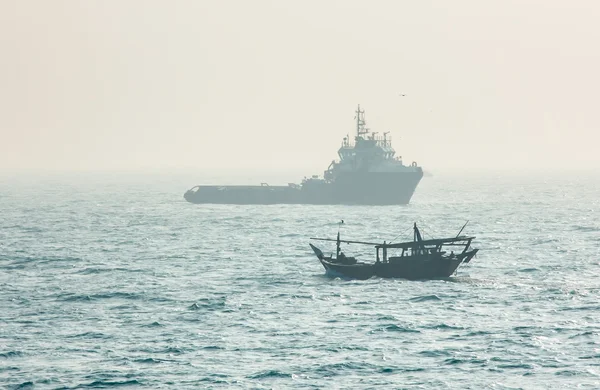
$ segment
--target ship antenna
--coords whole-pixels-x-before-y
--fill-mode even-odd
[[[356,121],[356,125],[357,137],[361,136],[360,135],[360,105],[359,103],[357,111],[355,111],[356,115],[355,117]]]
[[[357,137],[361,137],[362,134],[365,133],[364,128],[365,124],[364,115],[364,110],[361,111],[360,106],[359,104],[358,107],[357,111],[355,111],[357,115],[355,116],[356,121]]]

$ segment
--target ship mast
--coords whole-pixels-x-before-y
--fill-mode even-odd
[[[360,105],[358,105],[358,108],[356,112],[355,110],[356,116],[355,118],[356,120],[357,138],[359,138],[364,134],[368,133],[368,131],[365,127],[364,110],[360,110]]]

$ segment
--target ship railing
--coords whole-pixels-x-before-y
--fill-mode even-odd
[[[347,140],[343,140],[341,146],[342,148],[346,148],[350,149],[355,147],[355,142]]]
[[[370,135],[372,136],[361,137],[365,141],[374,141],[377,146],[384,148],[386,147],[391,148],[392,137],[388,136]],[[346,138],[345,137],[340,146],[345,149],[353,149],[356,145],[356,141]]]

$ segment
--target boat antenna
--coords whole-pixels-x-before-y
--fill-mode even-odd
[[[460,230],[457,235],[456,238],[458,238],[462,232],[469,222],[469,220],[466,221],[466,222]]]

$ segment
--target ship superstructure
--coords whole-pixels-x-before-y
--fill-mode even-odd
[[[349,136],[344,137],[342,144],[338,151],[339,162],[333,161],[325,172],[323,177],[328,181],[335,181],[338,176],[345,173],[362,172],[387,172],[391,173],[396,172],[414,172],[420,170],[414,161],[411,166],[403,166],[402,157],[396,156],[396,152],[392,146],[391,137],[388,136],[389,132],[385,132],[379,137],[377,132],[371,132],[366,126],[365,113],[359,106],[356,112],[356,135],[352,141]]]

